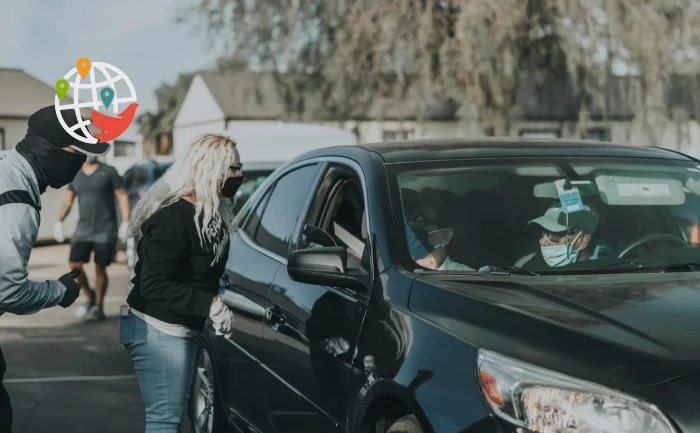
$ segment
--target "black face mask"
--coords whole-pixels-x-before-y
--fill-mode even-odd
[[[221,194],[223,197],[232,198],[235,196],[239,188],[242,184],[244,180],[244,176],[240,176],[236,177],[230,177],[225,181],[221,190]]]
[[[86,160],[86,155],[82,153],[74,153],[63,150],[54,146],[43,139],[30,129],[25,137],[16,147],[17,151],[29,161],[37,176],[41,193],[44,192],[47,186],[58,189],[72,182]]]

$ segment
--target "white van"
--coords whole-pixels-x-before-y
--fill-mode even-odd
[[[333,146],[357,145],[357,137],[353,132],[339,128],[327,126],[295,123],[271,122],[258,122],[235,125],[220,133],[235,140],[245,167],[254,168],[275,168],[303,153],[316,149]]]
[[[327,126],[309,124],[274,122],[257,122],[235,125],[219,134],[231,137],[236,141],[243,165],[246,181],[241,187],[237,195],[236,210],[240,208],[266,177],[283,164],[308,151],[325,147],[338,146],[357,145],[358,141],[356,136],[353,132],[339,128]]]

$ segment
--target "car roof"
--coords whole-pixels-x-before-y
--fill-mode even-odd
[[[653,147],[647,147],[586,140],[511,137],[454,139],[422,139],[364,144],[321,149],[307,153],[301,158],[329,156],[360,156],[359,153],[373,153],[381,157],[385,163],[417,162],[431,160],[446,160],[476,158],[514,157],[550,157],[555,156],[570,157],[612,157],[649,158],[684,161],[697,161],[691,157],[672,150]]]
[[[440,139],[400,141],[368,144],[363,146],[380,154],[387,163],[411,161],[474,158],[570,156],[591,157],[620,157],[653,158],[694,161],[690,156],[665,149],[587,140],[509,137],[497,138],[486,137],[471,139]]]

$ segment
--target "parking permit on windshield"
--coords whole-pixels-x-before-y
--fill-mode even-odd
[[[572,184],[572,188],[566,190],[564,189],[565,179],[555,181],[555,184],[562,207],[563,212],[567,214],[577,212],[583,210],[584,207],[579,190]]]

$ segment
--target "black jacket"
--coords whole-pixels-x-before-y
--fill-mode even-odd
[[[212,302],[218,291],[220,278],[223,274],[228,257],[228,239],[224,228],[220,228],[216,243],[202,247],[194,221],[195,206],[183,199],[159,210],[142,225],[142,236],[137,245],[138,259],[135,266],[134,286],[126,300],[131,308],[167,323],[183,325],[196,330],[202,329]],[[222,247],[221,242],[225,243],[224,250],[218,261],[212,265],[217,248]]]

